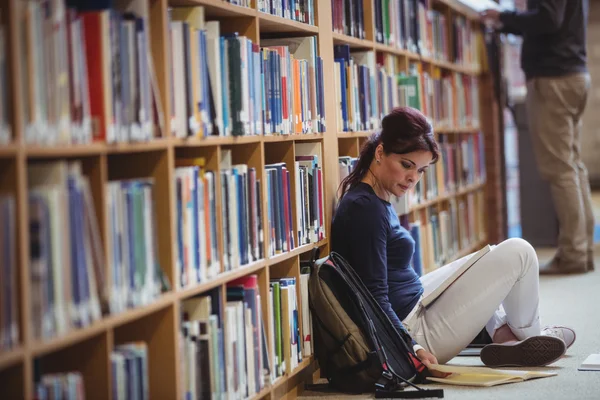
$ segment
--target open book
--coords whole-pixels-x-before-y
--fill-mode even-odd
[[[473,265],[492,249],[489,244],[478,251],[460,259],[445,267],[454,271],[448,276],[439,276],[443,280],[438,284],[434,283],[430,285],[436,288],[429,293],[426,292],[422,300],[422,306],[427,307],[432,303],[455,281]]]
[[[429,369],[452,374],[444,378],[428,377],[427,379],[432,381],[454,385],[466,386],[489,387],[504,384],[521,382],[532,379],[555,376],[558,373],[548,372],[513,370],[494,369],[483,367],[453,366],[452,365],[432,365]]]

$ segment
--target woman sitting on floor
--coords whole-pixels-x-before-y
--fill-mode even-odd
[[[457,355],[485,328],[494,342],[482,348],[481,359],[487,366],[543,366],[558,360],[575,340],[575,331],[564,327],[551,327],[541,328],[539,314],[539,277],[537,256],[531,245],[523,239],[509,239],[495,246],[443,292],[437,300],[426,308],[420,304],[424,292],[431,293],[433,282],[443,281],[441,277],[451,275],[452,269],[444,266],[420,278],[409,264],[416,245],[408,231],[401,225],[390,200],[391,195],[403,196],[415,186],[429,166],[439,159],[439,150],[430,125],[422,113],[412,107],[396,108],[382,120],[382,130],[373,134],[362,148],[356,167],[341,183],[341,197],[332,224],[332,250],[344,257],[355,270],[397,329],[406,329],[412,337],[416,354],[425,365],[445,363]]]

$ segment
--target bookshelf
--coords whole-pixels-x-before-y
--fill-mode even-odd
[[[41,375],[54,385],[48,374],[75,372],[72,385],[83,384],[86,399],[118,398],[125,363],[135,360],[144,365],[142,383],[151,398],[181,398],[195,383],[191,372],[200,373],[186,354],[206,343],[216,346],[230,337],[264,350],[274,371],[274,353],[295,350],[279,347],[272,292],[286,290],[291,305],[288,318],[296,313],[298,339],[304,339],[305,293],[302,289],[302,264],[315,246],[327,254],[331,218],[339,182],[339,156],[356,156],[372,129],[337,130],[339,105],[336,95],[334,45],[347,44],[352,49],[384,54],[400,73],[414,63],[430,73],[482,77],[487,73],[479,65],[441,60],[375,41],[375,1],[362,0],[366,36],[360,39],[334,31],[333,18],[336,1],[312,1],[312,10],[299,2],[297,15],[315,19],[313,25],[264,12],[269,2],[239,0],[248,7],[219,0],[121,0],[110,2],[121,16],[130,11],[136,18],[119,20],[122,42],[110,44],[110,16],[97,13],[83,18],[74,32],[98,45],[91,49],[66,31],[47,35],[34,24],[41,14],[34,1],[0,0],[0,25],[4,39],[5,81],[10,107],[0,120],[9,122],[9,141],[0,142],[0,199],[11,198],[13,203],[1,202],[2,233],[11,254],[2,284],[12,283],[1,298],[3,338],[0,349],[0,386],[9,398],[34,398]],[[218,21],[219,35],[227,35],[226,47],[245,40],[251,52],[267,43],[313,36],[317,41],[307,43],[319,59],[299,49],[295,61],[309,79],[289,92],[303,101],[289,99],[286,117],[283,104],[269,103],[270,118],[260,114],[260,87],[249,77],[237,82],[249,101],[229,87],[227,100],[209,103],[208,93],[218,93],[210,78],[220,63],[189,58],[200,66],[198,76],[175,73],[185,71],[183,40],[173,41],[175,23],[198,34],[192,42],[208,55],[214,43],[208,21]],[[244,354],[225,346],[208,351],[222,375],[212,372],[211,385],[246,385],[252,399],[297,397],[317,366],[311,355],[303,355],[290,367],[262,380],[243,366]],[[482,209],[489,180],[480,179],[446,191],[442,167],[436,169],[436,193],[407,206],[407,222],[429,224],[432,209],[445,212],[453,201],[472,202],[476,238],[457,242],[455,252],[443,256],[448,260],[466,254],[487,240]],[[215,136],[203,134],[218,125],[213,114],[220,104],[231,108],[234,96],[241,99],[237,111],[250,113],[232,121],[249,123],[240,135]],[[478,125],[434,123],[438,137],[444,134],[452,144],[495,128],[484,119],[494,114],[482,103]],[[454,0],[432,0],[431,7],[449,19],[459,14],[474,19],[477,15]],[[39,38],[51,50],[62,34],[69,38],[61,57],[43,59],[53,68],[41,68]],[[174,16],[169,10],[200,6],[204,13]],[[205,226],[197,213],[184,214],[191,203],[202,205]],[[251,293],[252,307],[235,309],[243,294]],[[115,47],[121,49],[119,70],[108,61]],[[244,382],[231,381],[237,368],[245,369]],[[246,317],[246,337],[233,337]],[[62,1],[45,2],[59,16]],[[265,130],[284,131],[288,123],[292,134],[265,134]],[[196,322],[211,332],[208,338],[197,331]],[[286,56],[275,56],[273,49],[267,53],[281,64]],[[87,64],[81,62],[73,48],[86,55]],[[5,326],[12,326],[12,340],[6,339]],[[243,73],[258,72],[243,63]],[[115,75],[123,78],[116,94]],[[285,211],[275,216],[275,202]],[[89,89],[83,82],[87,65]],[[186,109],[189,100],[200,109]],[[228,64],[228,72],[238,69],[232,62]],[[253,124],[252,115],[265,124]],[[248,39],[231,38],[233,32]],[[303,354],[304,342],[295,349]],[[40,228],[55,234],[44,236]]]

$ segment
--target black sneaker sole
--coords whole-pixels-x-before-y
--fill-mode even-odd
[[[564,341],[558,338],[550,336],[534,336],[513,344],[489,344],[482,349],[480,356],[483,363],[489,367],[538,367],[547,365],[553,363],[565,354],[566,348]]]

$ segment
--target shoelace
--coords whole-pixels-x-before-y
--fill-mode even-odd
[[[542,334],[544,335],[553,336],[557,337],[563,340],[564,340],[564,336],[562,330],[558,328],[553,328],[547,327],[542,330]]]

